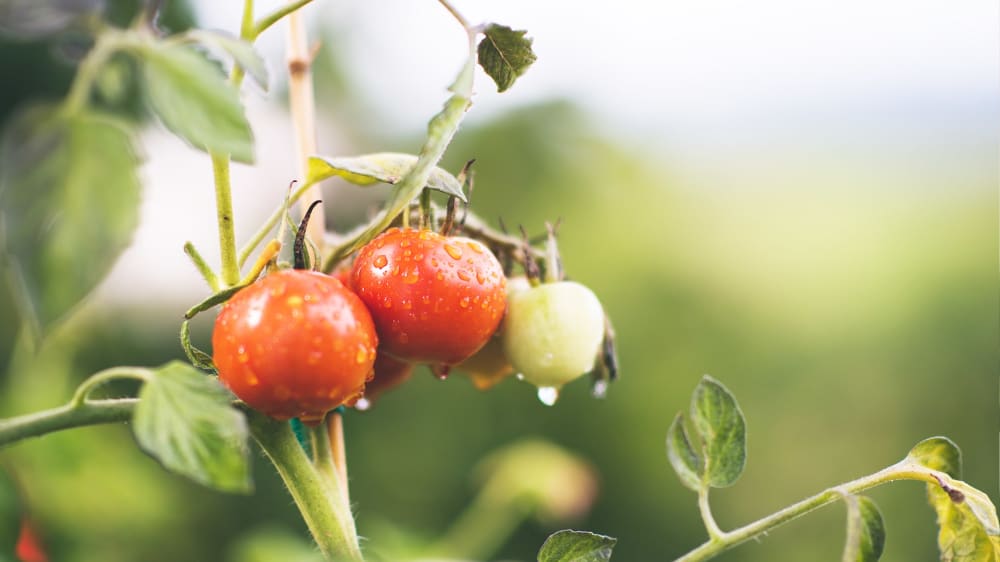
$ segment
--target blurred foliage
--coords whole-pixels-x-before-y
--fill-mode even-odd
[[[482,216],[541,233],[544,221],[562,218],[561,248],[569,276],[595,289],[617,326],[623,375],[603,402],[592,399],[584,382],[569,385],[555,408],[540,405],[531,386],[510,379],[485,394],[459,376],[442,383],[421,370],[403,388],[386,394],[369,413],[349,412],[346,421],[352,497],[367,546],[405,536],[418,545],[443,533],[474,496],[473,469],[488,452],[526,436],[542,436],[589,460],[599,477],[599,495],[591,512],[572,526],[617,537],[616,560],[666,560],[704,541],[694,495],[673,476],[664,451],[666,429],[704,372],[713,375],[737,395],[747,419],[747,468],[739,484],[714,494],[716,517],[723,529],[745,523],[830,485],[877,469],[899,459],[912,444],[929,435],[949,435],[965,452],[965,480],[996,497],[995,424],[983,422],[996,407],[998,318],[995,173],[976,176],[943,160],[939,178],[917,177],[899,160],[882,163],[892,174],[872,181],[850,181],[850,162],[832,153],[789,164],[807,168],[803,183],[783,185],[765,172],[744,176],[738,186],[701,186],[663,163],[660,147],[612,139],[571,103],[553,100],[469,125],[460,132],[443,165],[450,171],[477,157],[473,208]],[[301,519],[269,466],[258,458],[255,495],[243,498],[209,491],[167,473],[138,450],[125,427],[98,427],[59,433],[0,451],[0,462],[15,468],[52,559],[70,562],[258,560],[257,544],[308,560]],[[14,348],[11,321],[0,326],[0,417],[57,405],[88,373],[117,364],[157,365],[181,356],[176,336],[181,311],[158,310],[152,301],[148,310],[86,309],[36,353]],[[843,539],[843,510],[833,506],[723,555],[725,561],[838,560]],[[872,491],[887,524],[884,562],[934,559],[936,553],[934,515],[919,484],[900,484]],[[26,73],[22,52],[0,48],[0,74],[25,76],[10,88],[24,91],[0,100],[0,116],[20,100],[61,93],[71,72],[39,46],[34,56],[48,61]],[[520,526],[496,558],[531,561],[553,527],[531,521]],[[359,146],[354,153],[407,147],[405,138],[389,146]],[[14,317],[0,290],[0,320]],[[111,386],[110,396],[130,390]],[[354,130],[348,138],[371,138]]]

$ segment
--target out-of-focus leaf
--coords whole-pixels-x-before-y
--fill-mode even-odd
[[[392,153],[376,153],[353,157],[330,157],[314,156],[309,158],[307,176],[307,183],[311,184],[331,177],[338,176],[352,183],[363,186],[381,183],[396,184],[413,168],[419,157],[410,154]],[[458,197],[461,201],[467,201],[462,189],[462,185],[454,175],[439,167],[434,167],[431,171],[425,187]]]
[[[683,484],[694,491],[698,491],[701,487],[703,468],[701,459],[692,447],[685,428],[684,413],[678,413],[668,430],[666,441],[667,457]]]
[[[3,0],[0,4],[0,34],[19,39],[34,39],[57,33],[64,30],[85,15],[97,11],[104,3],[100,0]]]
[[[252,489],[248,455],[248,429],[244,414],[231,405],[232,396],[215,377],[208,376],[182,362],[171,362],[156,370],[153,377],[144,383],[139,395],[140,401],[135,410],[133,430],[140,447],[155,458],[166,468],[207,486],[229,492],[249,493]]]
[[[24,319],[39,336],[80,302],[100,281],[129,242],[137,222],[140,185],[136,173],[139,159],[133,147],[130,131],[117,121],[99,114],[82,112],[72,115],[56,115],[53,107],[38,107],[20,114],[7,129],[0,144],[0,212],[5,253]]]
[[[704,478],[707,484],[713,487],[724,487],[732,485],[740,476],[745,466],[746,456],[746,434],[745,421],[740,408],[734,397],[721,383],[706,375],[702,379],[694,392],[690,413],[693,425],[701,440],[704,459]]]
[[[885,526],[880,512],[874,501],[864,496],[847,495],[844,500],[847,505],[847,534],[842,558],[843,562],[877,562],[883,552],[885,541]]]
[[[279,560],[283,562],[324,562],[324,557],[311,543],[301,536],[288,530],[274,527],[268,527],[256,530],[240,538],[231,550],[225,562],[273,562]]]
[[[508,27],[496,24],[491,24],[484,30],[484,37],[478,45],[478,62],[496,84],[499,92],[509,89],[513,84],[537,58],[531,47],[533,40],[526,36],[526,30],[514,30]]]
[[[219,49],[227,53],[260,87],[266,91],[268,87],[268,72],[263,58],[256,52],[251,43],[225,32],[199,29],[195,29],[185,33],[186,37],[209,48]]]
[[[151,106],[169,129],[197,148],[229,155],[234,160],[251,164],[254,160],[252,132],[245,116],[236,88],[224,80],[220,68],[206,59],[202,54],[188,46],[172,43],[159,42],[151,44],[141,51],[143,73]]]
[[[538,562],[607,562],[611,557],[617,539],[603,535],[587,532],[568,530],[563,530],[550,535],[542,545],[537,558]]]

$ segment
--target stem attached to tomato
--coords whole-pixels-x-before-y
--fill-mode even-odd
[[[324,477],[306,455],[287,422],[279,422],[254,411],[247,411],[247,417],[252,434],[280,475],[302,515],[318,547],[327,559],[341,561],[362,561],[353,515],[337,484]]]

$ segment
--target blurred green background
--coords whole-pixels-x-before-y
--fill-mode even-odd
[[[997,499],[997,384],[1000,305],[997,288],[997,112],[993,98],[973,95],[959,103],[878,108],[821,119],[800,108],[781,131],[763,126],[748,139],[729,139],[693,158],[683,143],[611,124],[575,99],[534,99],[469,120],[443,162],[453,171],[469,158],[477,158],[473,208],[480,216],[540,232],[545,221],[561,218],[560,243],[569,276],[595,289],[617,327],[622,375],[605,400],[592,399],[584,382],[571,385],[555,408],[541,405],[530,386],[511,379],[485,394],[458,376],[442,383],[423,372],[365,413],[348,412],[345,423],[352,492],[360,532],[373,553],[383,544],[419,544],[441,534],[475,495],[473,468],[489,452],[523,437],[543,437],[588,460],[599,476],[599,494],[590,513],[569,525],[618,537],[614,560],[669,560],[704,541],[694,495],[679,484],[664,455],[665,429],[705,372],[722,381],[739,399],[748,421],[749,455],[746,473],[736,486],[713,495],[717,519],[724,529],[743,524],[830,485],[871,472],[902,458],[913,444],[930,435],[948,435],[964,449],[965,479]],[[256,493],[246,498],[211,492],[167,473],[138,450],[125,427],[96,427],[65,432],[19,444],[0,452],[0,463],[16,474],[52,559],[71,562],[304,560],[310,555],[300,517],[267,463],[256,454]],[[160,293],[118,302],[106,296],[84,307],[36,353],[18,346],[16,314],[7,291],[0,291],[0,416],[10,416],[60,404],[88,373],[118,364],[156,365],[182,356],[176,337],[181,312],[197,298]],[[349,79],[352,66],[336,51],[342,28],[328,30],[316,70],[323,130],[335,130],[343,153],[389,150],[417,151],[418,129],[375,128],[390,115]],[[730,561],[839,560],[845,511],[835,505],[718,557]],[[901,483],[874,490],[887,525],[886,562],[936,559],[934,517],[917,483]],[[27,86],[15,96],[0,98],[0,115],[39,95],[58,95],[73,71],[43,43],[0,43],[0,70]],[[521,524],[493,559],[532,560],[544,538],[559,527],[532,520]],[[344,203],[333,224],[358,220],[364,211]],[[278,111],[283,93],[279,84],[268,98]],[[178,218],[173,236],[183,242],[187,225]],[[202,319],[197,336],[206,343],[210,319]],[[349,198],[358,193],[339,186],[336,197]],[[151,162],[178,157],[154,151]],[[296,173],[285,161],[284,178]],[[273,198],[285,187],[270,185]]]

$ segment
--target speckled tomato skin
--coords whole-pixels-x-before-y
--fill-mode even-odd
[[[359,297],[335,278],[316,272],[296,270],[282,270],[269,275],[237,293],[223,307],[216,320],[213,335],[213,359],[221,381],[238,397],[253,408],[277,419],[300,418],[308,422],[318,421],[328,411],[360,395],[372,374],[378,340],[371,316]]]
[[[483,347],[497,329],[506,308],[506,281],[501,264],[481,242],[461,237],[445,237],[432,231],[394,228],[383,233],[359,251],[351,273],[351,285],[371,312],[384,352],[405,361],[443,365],[457,365]]]

